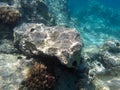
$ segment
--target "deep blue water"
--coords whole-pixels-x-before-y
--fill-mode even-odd
[[[106,7],[110,7],[116,9],[120,9],[120,0],[68,0],[68,4],[70,11],[70,12],[74,13],[84,8],[88,5],[91,4],[89,3],[94,1],[95,3],[96,1],[106,6]]]
[[[86,7],[86,6],[88,2],[88,0],[68,0],[68,6],[71,14],[73,15],[78,12],[85,7]]]
[[[106,6],[109,7],[117,9],[120,9],[120,0],[97,0]]]
[[[84,42],[85,46],[89,46],[94,45],[99,46],[105,42],[107,40],[115,39],[120,40],[120,8],[120,0],[68,0],[68,6],[72,24],[70,26],[74,27],[75,28],[79,31]]]

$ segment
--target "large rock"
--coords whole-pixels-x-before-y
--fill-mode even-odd
[[[120,42],[117,40],[108,40],[110,41],[106,41],[102,46],[98,48],[97,46],[97,48],[93,47],[95,48],[90,47],[90,50],[88,47],[86,51],[86,47],[83,51],[83,55],[85,60],[87,61],[89,69],[88,75],[90,80],[93,85],[93,89],[91,90],[119,90],[120,86],[120,72],[119,74],[120,70]]]
[[[40,24],[31,23],[25,24],[25,23],[20,26],[15,28],[14,31],[14,41],[16,45],[19,45],[19,49],[24,53],[29,56],[37,55],[44,56],[44,55],[49,57],[50,56],[54,56],[58,58],[61,63],[68,66],[69,67],[78,66],[80,62],[79,56],[80,58],[80,53],[82,46],[82,41],[79,34],[76,30],[57,26],[53,27],[48,27],[42,24]]]

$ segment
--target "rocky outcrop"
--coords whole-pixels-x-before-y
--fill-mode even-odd
[[[110,41],[106,41],[103,45],[98,48],[99,47],[95,48],[97,47],[90,47],[90,50],[89,48],[85,49],[83,49],[83,56],[85,60],[86,62],[87,60],[88,66],[92,67],[90,68],[90,72],[93,71],[98,74],[98,73],[102,73],[111,68],[116,67],[120,65],[120,42],[117,40],[108,40]]]
[[[103,63],[104,66],[109,69],[109,68],[119,66],[120,64],[120,42],[117,40],[110,40],[106,42],[105,43],[101,49],[100,53],[99,54],[101,57],[102,58],[98,60],[102,63]]]
[[[97,78],[96,78],[92,81],[93,87],[93,89],[91,90],[110,90],[109,86],[104,82],[101,80]]]
[[[5,39],[1,39],[3,40],[0,40],[0,53],[10,54],[19,52],[14,46],[14,45],[13,41]]]
[[[106,71],[106,73],[99,75],[97,75],[98,78],[104,83],[106,83],[104,84],[110,88],[106,90],[119,90],[120,88],[120,66],[116,66],[118,67],[113,67]],[[100,82],[97,83],[102,84]]]
[[[82,41],[79,34],[76,30],[57,26],[53,27],[48,27],[42,24],[29,23],[25,24],[25,23],[20,26],[21,27],[16,27],[14,30],[14,40],[15,44],[19,45],[19,49],[25,54],[29,56],[31,56],[38,55],[43,56],[45,55],[46,57],[53,56],[57,57],[59,61],[63,64],[68,66],[69,67],[75,67],[79,65],[80,61],[79,56],[80,58],[80,53],[82,46]]]
[[[117,40],[108,40],[110,41],[106,41],[103,45],[98,48],[95,49],[95,46],[94,48],[90,47],[90,49],[84,49],[83,52],[84,54],[83,55],[85,60],[88,64],[89,70],[88,74],[89,78],[91,81],[93,85],[94,90],[98,89],[102,90],[106,89],[104,90],[119,90],[120,86],[119,88],[120,78],[119,79],[120,74],[119,72],[120,68],[120,42]]]
[[[31,60],[33,59],[26,59],[26,57],[22,55],[14,54],[16,55],[10,54],[0,54],[0,90],[19,90],[19,88],[22,82],[26,77],[27,72],[31,64]]]

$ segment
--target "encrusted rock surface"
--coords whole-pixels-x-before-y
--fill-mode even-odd
[[[106,71],[106,73],[99,75],[96,76],[100,79],[101,79],[101,81],[107,85],[110,89],[107,90],[119,90],[120,88],[120,66],[116,66],[118,67],[114,67]],[[100,82],[99,83],[100,85]]]
[[[110,90],[109,86],[104,82],[101,80],[97,78],[96,78],[91,82],[93,83],[93,87],[95,87],[91,90]]]
[[[3,40],[0,40],[0,53],[3,53],[10,54],[18,52],[18,51],[14,46],[13,41],[5,39],[1,39]]]
[[[29,56],[39,55],[42,56],[46,55],[47,56],[54,56],[58,58],[62,64],[67,65],[69,67],[75,67],[79,65],[80,61],[79,56],[80,58],[80,53],[82,46],[82,41],[79,34],[76,30],[57,26],[53,27],[48,27],[42,24],[29,23],[25,24],[25,23],[20,26],[15,28],[14,31],[14,40],[15,44],[19,45],[19,49],[25,54]]]
[[[91,80],[94,89],[92,90],[119,90],[120,86],[119,88],[120,78],[120,72],[119,74],[120,70],[120,42],[117,40],[108,40],[110,41],[106,41],[103,45],[98,48],[91,48],[86,50],[86,49],[82,52],[84,53],[83,55],[85,60],[88,64],[89,70],[90,68],[89,72],[89,76],[88,74],[90,80]]]
[[[102,46],[99,54],[101,58],[99,60],[102,64],[103,62],[103,65],[107,68],[115,67],[120,65],[120,42],[117,40],[110,40],[106,42],[105,43],[103,46],[103,48]]]
[[[78,79],[77,74],[79,74],[74,72],[76,71],[72,70],[72,71],[63,67],[55,66],[54,65],[52,61],[50,59],[51,65],[50,63],[46,63],[50,65],[41,64],[44,62],[35,62],[35,65],[34,62],[35,60],[31,58],[32,59],[26,59],[26,56],[18,54],[0,54],[0,90],[34,90],[68,90],[78,90],[76,86],[76,82]],[[50,89],[49,86],[54,86],[55,84],[55,88],[54,89]],[[81,86],[83,87],[84,83],[85,85],[87,81],[85,81]],[[82,78],[81,82],[83,82],[85,78]],[[49,72],[48,72],[50,68],[51,72]],[[55,72],[55,76],[54,74],[52,72]],[[55,77],[55,78],[52,76],[53,74]],[[54,80],[56,81],[51,81]],[[56,79],[57,77],[57,81]]]
[[[10,54],[0,54],[0,90],[19,90],[19,86],[20,87],[22,82],[26,77],[27,72],[31,64],[31,60],[30,59],[26,59],[26,57],[22,55],[20,55],[14,54],[16,55]]]
[[[108,69],[111,69],[109,68],[120,66],[120,42],[117,40],[108,40],[110,41],[106,41],[102,46],[95,48],[94,46],[93,48],[91,47],[83,50],[83,56],[85,60],[86,62],[87,60],[88,66],[92,67],[93,68],[89,68],[96,73],[101,73]]]
[[[3,39],[13,39],[13,28],[19,23],[21,16],[21,12],[16,8],[12,6],[7,4],[7,3],[0,2],[0,40]]]

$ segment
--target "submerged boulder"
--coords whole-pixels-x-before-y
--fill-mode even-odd
[[[25,23],[20,26],[15,28],[14,31],[14,41],[16,45],[16,46],[20,46],[18,48],[25,54],[28,56],[31,56],[38,55],[43,57],[44,56],[49,58],[49,56],[57,57],[58,60],[63,64],[69,67],[74,67],[79,65],[80,61],[80,52],[83,44],[82,43],[82,39],[81,41],[79,33],[75,30],[73,29],[69,29],[64,27],[54,26],[56,27],[49,27],[44,25],[44,24],[29,23]]]

